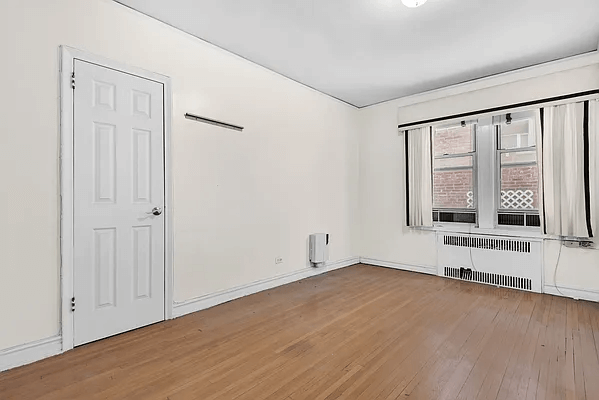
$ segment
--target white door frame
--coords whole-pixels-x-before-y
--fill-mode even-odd
[[[73,198],[74,194],[74,178],[73,174],[74,150],[73,112],[74,96],[72,85],[72,75],[75,60],[80,60],[145,78],[163,84],[164,92],[164,146],[165,202],[164,206],[165,230],[165,258],[164,262],[165,270],[165,280],[164,313],[166,321],[172,318],[173,300],[173,224],[171,157],[171,118],[172,112],[171,81],[169,77],[127,65],[66,46],[60,46],[60,139],[61,143],[60,156],[61,196],[60,211],[61,291],[61,323],[62,351],[71,350],[74,346],[74,321],[71,309],[71,300],[74,295],[74,286],[73,273],[74,267],[73,252],[74,208]]]

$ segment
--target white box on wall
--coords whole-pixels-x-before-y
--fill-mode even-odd
[[[311,234],[309,238],[309,258],[311,263],[316,267],[324,265],[328,259],[329,234],[323,233],[318,233],[314,234]]]

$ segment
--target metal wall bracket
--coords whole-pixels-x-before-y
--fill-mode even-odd
[[[221,127],[238,131],[243,131],[244,127],[232,124],[227,123],[220,121],[207,118],[188,113],[186,113],[185,118],[196,121],[197,122],[201,122]]]

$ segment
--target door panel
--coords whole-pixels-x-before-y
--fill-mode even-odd
[[[134,258],[134,289],[135,299],[151,298],[152,264],[152,253],[151,226],[141,226],[133,228],[133,248],[132,250]]]
[[[116,151],[115,134],[116,126],[94,122],[94,143],[93,153],[94,161],[93,170],[95,197],[95,202],[111,203],[115,203],[116,185]]]
[[[116,301],[115,297],[116,293],[116,266],[117,262],[116,257],[116,229],[112,228],[106,229],[94,229],[94,246],[93,250],[94,258],[94,275],[93,279],[94,283],[93,291],[96,302],[95,309],[106,307],[116,306]]]
[[[75,59],[76,88],[74,94],[74,288],[76,306],[74,317],[74,343],[78,345],[163,320],[164,316],[164,214],[155,215],[150,211],[155,207],[164,208],[164,170],[163,85],[140,77]]]
[[[132,188],[133,192],[133,201],[138,203],[151,204],[151,183],[152,179],[151,162],[151,132],[146,130],[134,129],[133,132],[133,184]]]

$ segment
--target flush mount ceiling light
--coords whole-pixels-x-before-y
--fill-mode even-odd
[[[406,6],[412,8],[418,7],[424,4],[427,0],[402,0],[402,3]]]

